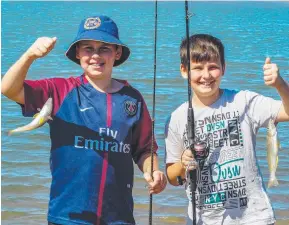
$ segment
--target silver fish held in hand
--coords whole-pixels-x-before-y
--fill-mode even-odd
[[[14,133],[19,132],[29,131],[40,127],[44,125],[48,120],[52,120],[51,115],[53,106],[52,101],[53,103],[51,96],[45,103],[42,109],[37,109],[41,112],[35,114],[33,118],[35,119],[30,123],[26,125],[15,129],[8,132],[8,135],[10,135]]]
[[[270,120],[267,129],[267,158],[270,175],[268,184],[268,188],[269,188],[273,186],[278,186],[279,183],[278,182],[276,176],[276,172],[278,165],[278,153],[280,146],[280,142],[279,144],[277,129],[275,125],[273,120]]]

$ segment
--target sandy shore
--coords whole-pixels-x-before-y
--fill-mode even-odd
[[[289,225],[289,220],[280,220],[278,221],[277,221],[275,225]],[[289,212],[288,213],[289,215]]]

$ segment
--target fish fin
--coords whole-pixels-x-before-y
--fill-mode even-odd
[[[40,112],[42,110],[40,108],[36,108],[38,109],[36,110]]]
[[[48,116],[49,121],[50,120],[52,120],[54,119],[50,116]]]
[[[11,130],[7,132],[7,135],[10,136],[13,134],[13,130]]]
[[[42,116],[39,121],[39,125],[40,125],[44,123],[44,118]]]
[[[268,188],[275,186],[278,186],[279,184],[279,183],[276,177],[274,177],[274,178],[269,180],[268,184]]]
[[[36,118],[39,114],[40,113],[36,113],[33,117],[34,118]]]
[[[277,143],[278,143],[278,149],[281,150],[282,150],[282,147],[279,139]]]

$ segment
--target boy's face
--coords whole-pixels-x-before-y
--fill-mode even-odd
[[[191,86],[195,94],[199,97],[213,98],[217,95],[219,94],[219,89],[222,76],[224,73],[224,69],[219,59],[218,61],[217,61],[214,60],[207,62],[191,62]],[[187,78],[187,68],[183,65],[181,63],[180,70],[181,68],[182,77]]]
[[[105,77],[111,77],[112,70],[115,60],[118,60],[121,56],[122,48],[118,46],[97,41],[88,40],[80,41],[76,47],[76,58],[80,60],[80,64],[84,71],[85,75],[87,75],[93,79],[102,79]]]

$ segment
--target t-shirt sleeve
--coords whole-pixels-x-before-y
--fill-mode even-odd
[[[153,150],[156,154],[156,152],[158,148],[155,138],[156,137],[152,138],[152,121],[146,104],[143,98],[142,98],[140,102],[140,107],[141,109],[139,121],[135,125],[132,132],[134,144],[133,145],[132,155],[135,163],[138,163],[139,160],[142,155],[142,154],[146,154],[151,152],[152,144],[152,140],[154,140],[154,145],[153,143],[154,148]]]
[[[73,85],[65,79],[59,78],[49,78],[51,79],[33,80],[25,80],[24,85],[24,90],[25,100],[24,105],[20,104],[22,109],[22,114],[27,117],[32,117],[35,113],[39,112],[38,109],[41,109],[50,96],[53,100],[53,104],[52,117],[56,114],[64,98],[67,93],[71,89]]]
[[[266,97],[257,93],[249,91],[245,91],[246,98],[246,102],[248,115],[253,123],[255,129],[261,127],[267,127],[270,119],[275,120],[281,107],[282,103],[281,101],[275,100],[269,97]]]
[[[183,149],[182,141],[181,136],[181,132],[179,129],[177,119],[171,115],[167,121],[166,123],[165,130],[165,147],[166,151],[165,158],[165,162],[166,164],[171,163],[175,163],[180,161],[180,159]]]

